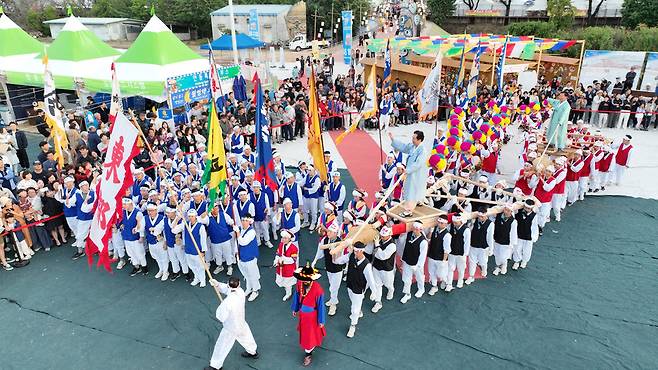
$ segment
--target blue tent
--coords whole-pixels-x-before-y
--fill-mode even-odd
[[[249,49],[256,48],[264,46],[264,43],[254,39],[244,34],[240,33],[236,33],[236,39],[237,49]],[[230,33],[228,33],[215,40],[211,42],[212,50],[232,50],[232,38]],[[208,50],[209,48],[208,44],[201,44],[200,48],[204,50]]]

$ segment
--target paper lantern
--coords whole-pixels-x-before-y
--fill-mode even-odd
[[[450,128],[449,133],[450,135],[455,136],[460,136],[460,131],[458,127],[453,126],[453,127]]]
[[[472,136],[474,141],[479,141],[483,134],[481,131],[477,130],[473,132]]]
[[[459,126],[460,120],[457,118],[453,118],[455,119],[451,119],[451,131]]]
[[[441,158],[443,159],[440,159],[435,168],[437,172],[442,172],[446,169],[447,165],[447,161],[445,158]]]
[[[495,113],[499,113],[501,112],[501,108],[499,106],[495,105],[494,104],[493,110]]]
[[[460,150],[461,146],[461,141],[457,139],[456,138],[456,142],[454,144],[453,148],[456,150]]]
[[[475,154],[477,151],[477,147],[474,145],[472,145],[469,151],[470,154]]]
[[[461,115],[463,113],[463,109],[460,107],[455,107],[454,109],[454,113],[458,115]]]
[[[454,147],[457,141],[457,137],[453,136],[451,136],[446,139],[446,144],[450,147]]]
[[[434,154],[429,157],[428,162],[429,167],[434,168],[436,167],[441,158],[439,154]]]
[[[460,146],[460,150],[463,152],[469,152],[470,149],[472,145],[470,142],[466,141],[463,141]]]
[[[519,109],[522,113],[523,112],[526,110],[527,106],[525,104],[521,104],[523,105],[520,105]]]
[[[486,133],[489,129],[490,126],[486,124],[482,124],[479,129],[481,132]]]
[[[535,112],[539,112],[541,110],[541,106],[539,104],[535,104],[533,107],[533,109]]]
[[[492,117],[492,122],[495,124],[500,124],[502,120],[500,116],[496,115]]]
[[[495,104],[495,101],[491,100],[487,103],[487,107],[490,109],[494,108]]]
[[[476,112],[478,109],[479,108],[475,105],[471,105],[469,108],[469,112],[472,114]]]
[[[529,107],[526,107],[525,110],[525,114],[530,114],[531,110]]]
[[[447,155],[447,148],[446,146],[442,144],[438,144],[435,149],[438,154],[443,154]]]
[[[449,118],[450,118],[450,120],[454,119],[458,119],[458,116],[457,115],[453,113],[454,114],[451,114]]]
[[[500,111],[503,113],[507,113],[509,108],[506,106],[502,106],[501,108],[500,106]]]

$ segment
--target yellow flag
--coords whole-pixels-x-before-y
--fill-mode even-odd
[[[378,107],[376,89],[376,58],[370,71],[367,84],[365,91],[365,100],[360,111],[355,120],[350,127],[336,138],[336,144],[340,144],[348,134],[354,132],[358,126],[360,120],[370,118],[376,115]]]
[[[58,162],[60,168],[64,167],[64,152],[68,147],[68,141],[64,127],[63,120],[62,121],[63,115],[60,104],[57,98],[54,80],[48,66],[48,59],[47,54],[44,54],[43,62],[44,66],[44,100],[45,120],[51,131],[51,136],[54,142],[55,158]]]
[[[324,158],[324,150],[323,146],[319,112],[318,107],[318,98],[316,88],[316,82],[313,68],[311,68],[311,72],[309,80],[309,123],[307,148],[312,157],[314,166],[318,173],[321,180],[323,181],[327,181],[327,167]]]
[[[215,198],[223,196],[227,181],[226,158],[222,130],[219,121],[216,106],[216,98],[220,89],[214,62],[210,56],[210,80],[211,94],[209,115],[207,149],[208,157],[202,179],[203,185],[207,185],[209,192],[210,209],[214,204]]]

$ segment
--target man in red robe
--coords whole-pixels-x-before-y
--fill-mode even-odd
[[[321,286],[317,281],[320,277],[318,270],[313,268],[308,261],[306,266],[298,268],[293,275],[298,280],[293,297],[291,308],[293,313],[293,317],[298,317],[299,321],[297,329],[300,335],[300,345],[305,353],[303,365],[308,367],[312,361],[312,355],[314,348],[321,345],[326,333],[324,326],[326,317],[325,315],[324,292]]]
[[[281,241],[277,249],[273,264],[276,269],[276,284],[285,289],[285,294],[282,301],[287,301],[292,295],[292,287],[296,285],[296,280],[293,275],[295,270],[297,269],[298,247],[293,241],[294,235],[287,230],[282,230],[280,234],[281,236]]]

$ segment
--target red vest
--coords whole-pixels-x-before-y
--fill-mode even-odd
[[[567,165],[567,172],[566,181],[578,181],[579,177],[579,172],[575,172],[571,170],[571,165],[577,165],[581,163],[583,159],[580,159],[577,161]]]
[[[620,165],[621,166],[626,166],[627,164],[628,158],[630,151],[633,147],[632,145],[629,145],[624,148],[624,147],[623,143],[618,149],[616,156],[616,164]]]
[[[279,256],[290,257],[297,260],[298,254],[298,247],[294,243],[290,243],[284,253],[284,245],[282,241],[278,246],[276,254]],[[294,272],[297,267],[296,262],[291,264],[286,264],[276,266],[276,273],[281,276],[285,278],[292,277]]]
[[[556,184],[553,190],[554,195],[555,194],[564,194],[565,192],[566,178],[566,176],[562,181]],[[562,173],[567,170],[564,167],[562,168],[557,170],[554,174],[556,178]]]
[[[482,160],[482,170],[489,173],[496,173],[497,162],[498,158],[498,153],[496,152],[497,153],[492,153],[487,157]]]
[[[593,158],[593,154],[590,153],[584,160],[584,164],[582,169],[581,169],[579,173],[579,177],[589,177],[591,172],[591,167],[590,169],[591,162]]]
[[[612,163],[613,155],[612,153],[606,153],[600,162],[600,166],[599,171],[602,172],[608,172]]]
[[[595,170],[600,171],[601,159],[597,161],[595,163]],[[600,150],[593,155],[596,157],[600,155],[602,151]]]
[[[535,191],[535,197],[542,203],[550,203],[552,199],[553,193],[555,189],[554,187],[551,191],[544,191],[543,186],[546,181],[540,178]],[[551,177],[548,180],[549,183],[551,181],[555,178]]]
[[[529,187],[528,180],[523,176],[524,174],[524,170],[522,169],[521,168],[519,177],[515,183],[515,187],[520,188],[524,195],[529,195],[532,193],[532,189]]]

